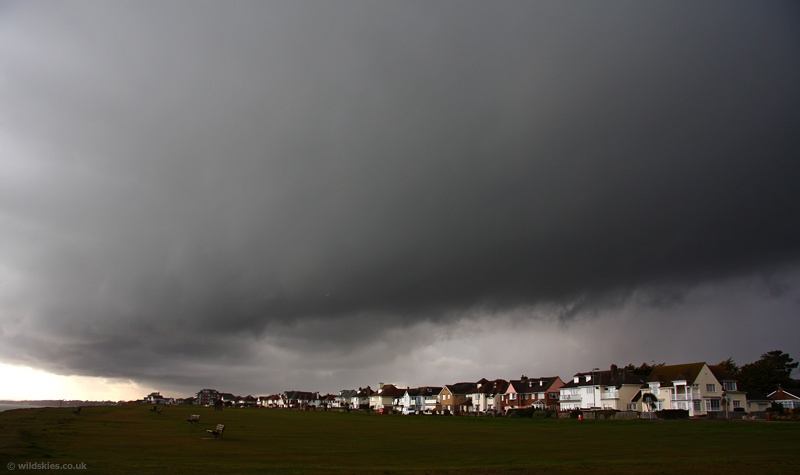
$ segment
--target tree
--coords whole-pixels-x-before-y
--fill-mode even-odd
[[[664,363],[650,365],[645,362],[643,362],[638,368],[632,364],[628,364],[624,369],[634,374],[641,376],[649,376],[653,369],[657,367],[663,366],[666,364]]]
[[[761,355],[761,359],[755,362],[744,365],[740,368],[737,378],[742,388],[767,394],[777,390],[779,385],[791,386],[792,382],[791,375],[792,370],[798,367],[798,363],[794,362],[790,356],[781,351],[775,350]]]
[[[732,375],[737,375],[740,370],[739,366],[735,363],[732,357],[717,364],[723,369],[727,372]]]
[[[789,355],[779,350],[773,350],[761,355],[762,360],[770,361],[774,366],[776,371],[785,375],[787,379],[791,379],[791,374],[794,369],[797,369],[800,363],[794,361]]]
[[[652,417],[655,410],[657,406],[658,401],[655,395],[651,393],[646,393],[642,395],[642,400],[643,404],[647,406],[649,410],[649,416]]]

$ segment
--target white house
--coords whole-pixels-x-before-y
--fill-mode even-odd
[[[633,411],[638,410],[637,400],[644,378],[625,369],[621,369],[613,364],[610,369],[601,371],[597,370],[575,374],[572,380],[560,387],[559,392],[559,409],[563,411],[579,409],[599,409],[624,411],[629,410]]]
[[[656,397],[652,407],[648,404],[642,404],[639,408],[643,411],[670,409],[679,409],[688,410],[691,417],[738,410],[743,412],[747,411],[746,393],[739,390],[736,380],[720,366],[710,366],[703,362],[655,367],[647,378],[646,383],[642,388],[642,396],[649,393]]]

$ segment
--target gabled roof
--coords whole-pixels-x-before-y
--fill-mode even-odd
[[[668,365],[658,366],[653,369],[645,382],[658,382],[664,385],[672,385],[674,381],[685,381],[689,384],[693,384],[696,379],[702,370],[706,363],[702,362],[674,365]],[[720,371],[725,371],[720,368]]]
[[[359,388],[359,391],[352,397],[366,398],[371,396],[374,392],[369,386],[365,388]]]
[[[634,385],[641,386],[645,380],[643,377],[631,372],[624,368],[617,368],[615,367],[609,370],[590,372],[576,373],[571,381],[565,384],[560,389],[565,389],[596,385],[603,386],[620,388],[624,385]],[[574,382],[574,377],[579,377],[579,382]],[[585,381],[588,376],[590,381]]]
[[[778,390],[774,391],[767,396],[768,399],[773,400],[800,400],[800,396],[798,396],[783,389],[784,388],[779,388]]]
[[[438,395],[442,389],[441,387],[420,387],[418,388],[409,388],[405,390],[403,395],[407,394],[412,397],[420,396],[425,397]]]
[[[508,387],[509,382],[502,379],[498,379],[493,381],[489,381],[482,379],[476,383],[476,388],[472,393],[491,395],[501,394],[505,393]]]
[[[293,400],[312,400],[317,398],[317,394],[311,392],[297,391],[287,391],[283,394],[285,394],[286,399]]]
[[[513,380],[509,382],[508,388],[513,390],[517,393],[526,394],[544,392],[548,391],[550,387],[554,385],[559,378],[557,377],[543,377],[541,378],[529,378],[518,380]]]
[[[460,395],[464,395],[476,392],[477,387],[477,383],[465,382],[458,383],[447,385],[446,384],[444,388],[448,389],[452,394]]]
[[[381,388],[373,393],[373,396],[388,397],[401,397],[405,393],[406,389],[402,388],[398,388],[391,384],[386,384]]]

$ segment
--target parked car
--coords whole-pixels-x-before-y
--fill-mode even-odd
[[[382,408],[381,408],[376,411],[376,414],[390,414],[391,412],[392,411],[388,408],[384,408],[386,407]]]
[[[404,408],[402,411],[402,415],[414,415],[417,413],[414,409],[408,408]]]

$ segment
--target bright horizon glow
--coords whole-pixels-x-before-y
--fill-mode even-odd
[[[105,401],[134,400],[139,399],[156,390],[141,386],[132,380],[72,375],[68,376],[49,373],[29,367],[12,366],[0,363],[0,400],[80,400]]]

